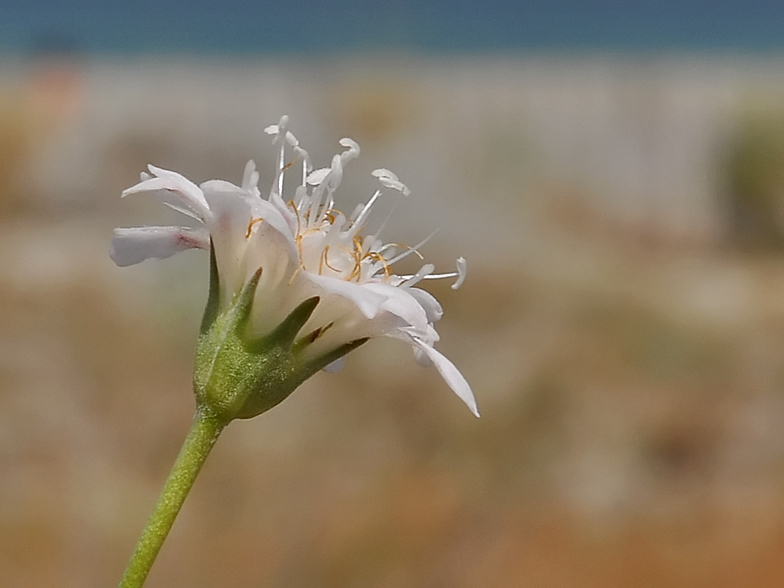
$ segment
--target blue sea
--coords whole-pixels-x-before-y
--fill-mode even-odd
[[[767,0],[739,2],[698,0],[685,1],[559,0],[468,0],[398,1],[338,0],[280,0],[276,2],[253,0],[138,0],[121,2],[93,0],[0,0],[0,49],[1,53],[24,54],[45,51],[77,51],[91,54],[134,55],[169,53],[216,55],[382,53],[485,53],[533,51],[569,51],[653,52],[675,50],[718,51],[777,51],[784,48],[784,3]]]

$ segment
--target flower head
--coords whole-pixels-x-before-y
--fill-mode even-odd
[[[258,188],[259,175],[252,161],[247,163],[241,187],[222,180],[210,180],[198,186],[179,174],[151,166],[141,182],[123,192],[123,196],[145,192],[204,226],[200,227],[147,227],[115,229],[111,257],[121,267],[152,258],[164,258],[189,248],[211,249],[211,289],[197,355],[195,382],[198,397],[208,399],[216,369],[231,373],[230,379],[247,381],[241,386],[266,389],[261,400],[258,392],[251,389],[231,411],[230,418],[253,416],[282,400],[316,370],[337,368],[346,353],[373,337],[390,336],[410,343],[420,364],[435,366],[451,389],[479,416],[470,386],[454,365],[433,347],[439,337],[432,324],[443,316],[441,306],[433,296],[416,286],[425,279],[456,278],[453,288],[459,287],[465,276],[465,260],[458,258],[456,272],[437,274],[429,263],[412,275],[396,275],[393,268],[396,262],[418,252],[427,239],[413,248],[384,242],[377,235],[362,235],[373,206],[386,190],[408,195],[411,191],[389,170],[379,169],[372,172],[382,186],[348,217],[335,208],[334,195],[342,180],[344,165],[359,155],[360,146],[349,138],[339,141],[345,151],[334,156],[329,167],[313,170],[308,155],[288,128],[287,116],[278,123],[265,129],[279,148],[275,177],[266,199]],[[290,199],[284,200],[284,179],[296,169],[302,169]],[[218,361],[217,357],[236,347],[236,354]],[[226,345],[227,332],[237,333],[236,341]]]

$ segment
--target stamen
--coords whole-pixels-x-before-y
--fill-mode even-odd
[[[299,211],[297,207],[293,207],[293,211],[294,211],[297,222],[297,229],[296,233],[298,239],[301,232],[301,219]]]
[[[301,186],[305,187],[307,183],[307,177],[309,173],[309,167],[310,167],[308,159],[308,155],[306,151],[300,149],[304,155],[303,157],[302,176]]]
[[[250,238],[252,231],[254,225],[261,222],[265,222],[263,217],[258,217],[256,218],[252,218],[250,222],[249,223],[245,238],[248,239]]]
[[[291,286],[298,273],[304,269],[304,266],[300,266],[295,270],[290,279],[287,286]]]
[[[456,290],[461,286],[464,281],[467,274],[467,265],[466,261],[463,257],[459,257],[456,261],[457,270],[458,276],[458,280],[450,287],[454,290]]]
[[[305,268],[304,263],[302,247],[302,243],[303,233],[298,232],[295,238],[295,241],[297,248],[298,255],[300,263],[300,267],[303,269]]]
[[[420,260],[424,260],[424,256],[412,246],[391,242],[383,245],[376,251],[380,254],[392,248],[402,248],[407,250],[407,252],[414,253]],[[392,262],[386,262],[389,263],[394,263]]]
[[[281,172],[284,172],[293,166],[299,159],[299,157],[295,157],[295,158],[289,161],[286,165],[281,168]]]
[[[360,203],[355,208],[352,213],[349,217],[349,219],[352,223],[353,224],[358,216],[360,214],[364,207],[364,205]]]
[[[389,278],[391,274],[389,267],[386,261],[382,255],[376,252],[371,251],[366,254],[364,259],[374,260],[378,262],[382,265],[384,272],[385,278]],[[375,274],[375,272],[372,273]]]
[[[287,134],[288,116],[283,115],[281,118],[278,125],[269,127],[265,131],[276,134],[273,144],[280,142],[280,146],[278,167],[273,185],[273,191],[276,183],[277,185],[277,192],[281,197],[283,193],[283,184],[284,176],[283,172],[285,168],[285,146],[288,139]]]
[[[381,190],[377,190],[367,203],[364,206],[360,213],[357,217],[351,229],[352,235],[359,231],[363,222],[366,218],[369,213],[371,208],[375,202],[381,194]]]
[[[464,258],[461,257],[456,260],[457,270],[456,272],[452,272],[439,274],[433,274],[429,273],[420,277],[417,281],[422,280],[427,280],[444,279],[457,277],[458,278],[451,288],[456,290],[461,286],[466,277],[467,265]],[[400,276],[403,278],[409,277],[413,279],[418,275],[416,274],[413,276]],[[407,281],[406,286],[410,285]]]
[[[310,197],[305,186],[299,186],[295,191],[294,202],[297,212],[303,212],[308,206],[310,202]]]
[[[255,167],[255,163],[253,160],[249,160],[246,165],[244,170],[243,177],[242,188],[246,190],[251,191],[256,188],[258,183],[259,175]]]
[[[418,249],[424,246],[438,231],[438,228],[427,237],[418,244],[406,251],[394,257],[390,260],[388,260],[389,265],[391,265],[413,253],[415,253],[421,258],[423,257],[418,253]]]
[[[407,288],[413,286],[420,281],[424,279],[434,271],[435,267],[433,264],[425,264],[417,273],[409,276],[400,276],[406,281],[402,283],[401,282],[400,287]]]
[[[354,247],[354,254],[355,260],[356,258],[359,263],[364,255],[363,250],[363,244],[364,242],[362,236],[353,236],[352,242]]]
[[[329,246],[327,246],[322,253],[322,259],[323,265],[326,265],[330,269],[338,273],[342,271],[337,268],[333,267],[328,260],[328,254]],[[319,275],[322,275],[322,271],[323,267],[320,265]]]
[[[375,232],[375,236],[378,237],[382,232],[395,211],[400,201],[400,193],[398,193],[396,198],[390,210],[381,224],[379,228]]]
[[[459,276],[458,272],[447,272],[449,273],[435,274],[430,274],[422,277],[421,279],[426,280],[443,279],[457,277]]]
[[[328,198],[323,207],[321,215],[319,215],[323,217],[327,215],[329,211],[334,210],[334,196],[333,198],[334,190],[329,189],[328,192]]]
[[[314,190],[312,194],[312,201],[310,205],[308,219],[310,227],[319,220],[319,212],[325,191],[327,192],[327,203],[336,188],[340,185],[342,178],[342,161],[340,155],[334,155],[330,169],[328,173]],[[328,203],[327,208],[332,207]]]
[[[281,144],[279,156],[279,167],[277,175],[278,190],[278,194],[282,197],[283,192],[284,174],[286,167],[284,164],[285,160],[285,142],[281,140]]]
[[[323,242],[325,247],[331,245],[339,236],[341,227],[345,222],[345,218],[342,214],[338,212],[336,217],[330,213],[330,226],[325,234]]]

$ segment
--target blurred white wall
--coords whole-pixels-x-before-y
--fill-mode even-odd
[[[320,165],[326,165],[341,136],[351,135],[367,152],[357,167],[390,167],[419,194],[428,195],[408,225],[416,235],[439,223],[454,237],[465,238],[460,221],[468,214],[480,224],[505,227],[506,244],[521,225],[536,224],[543,209],[599,217],[621,229],[650,231],[660,238],[710,243],[722,232],[724,221],[717,168],[723,143],[750,95],[784,96],[784,62],[774,59],[569,57],[541,57],[408,60],[325,59],[321,61],[195,61],[190,59],[98,61],[75,64],[84,88],[80,112],[58,128],[30,163],[26,173],[37,199],[57,204],[104,203],[133,182],[146,162],[176,169],[198,181],[218,176],[237,181],[247,158],[262,159],[271,153],[263,128],[285,113],[292,116],[292,128]],[[373,187],[358,174],[351,174],[348,199],[362,200]],[[24,67],[7,63],[3,70],[24,79]],[[268,169],[261,161],[262,181]]]

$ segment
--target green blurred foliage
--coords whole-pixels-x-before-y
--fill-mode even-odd
[[[732,237],[741,246],[754,248],[779,249],[784,246],[784,112],[775,109],[753,108],[740,117],[735,131],[728,142],[723,168],[730,208]]]

